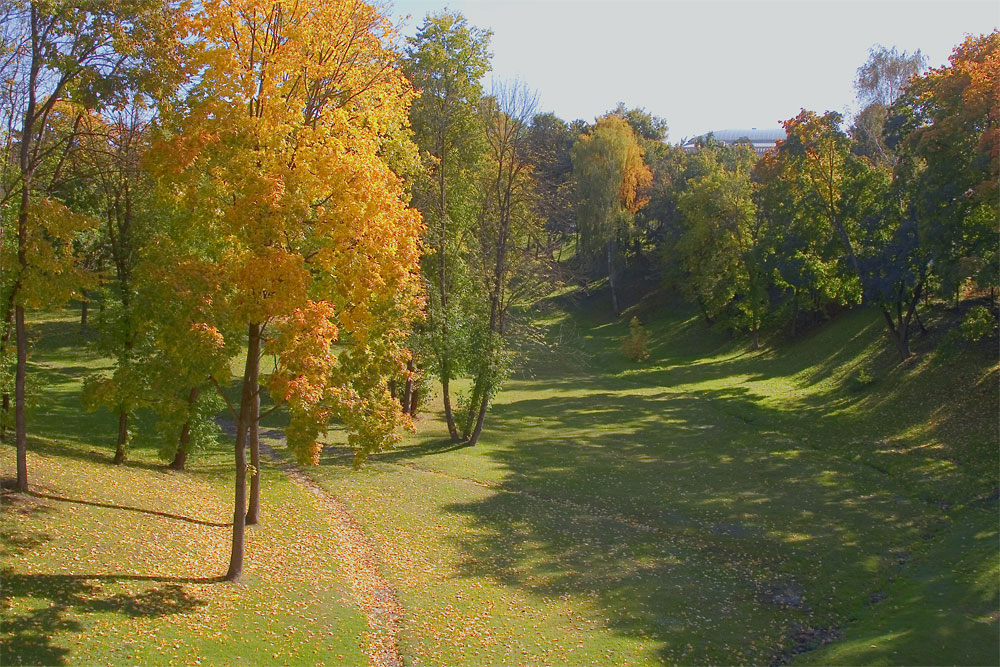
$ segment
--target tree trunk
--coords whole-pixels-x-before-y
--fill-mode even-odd
[[[184,471],[186,467],[186,463],[188,456],[187,450],[182,446],[178,447],[173,460],[169,465],[168,468],[176,471]],[[182,437],[188,434],[189,425],[186,422],[182,430]]]
[[[607,243],[607,258],[609,283],[614,314],[616,317],[620,315],[620,311],[619,304],[615,287],[613,260],[612,240]]]
[[[393,399],[399,401],[399,397],[397,395],[397,386],[395,380],[390,380],[388,383],[388,390]]]
[[[128,411],[122,406],[119,407],[118,434],[116,445],[116,449],[113,461],[114,465],[123,465],[127,457],[128,431]]]
[[[404,386],[403,397],[401,403],[402,411],[405,413],[409,413],[410,405],[412,398],[413,383],[412,380],[412,373],[414,370],[414,366],[412,360],[407,360],[407,374]]]
[[[2,396],[2,406],[0,406],[0,441],[6,442],[7,438],[6,434],[7,428],[7,423],[10,407],[10,393],[4,392]]]
[[[15,432],[17,477],[16,490],[26,494],[29,490],[26,459],[26,424],[25,395],[26,361],[27,352],[24,307],[18,304],[15,308],[15,329],[17,353],[17,358],[15,380]]]
[[[84,300],[82,301],[80,321],[81,328],[86,328],[88,321],[88,309],[89,303],[84,294]]]
[[[449,384],[449,380],[446,374],[442,373],[441,379],[445,418],[450,437],[453,442],[459,442],[461,438],[457,428],[450,399]]]
[[[177,450],[174,459],[169,466],[170,469],[181,471],[185,470],[190,447],[190,412],[197,400],[199,392],[199,387],[195,386],[190,390],[188,402],[189,412],[188,420],[183,425],[181,431]]]
[[[259,438],[260,387],[255,387],[254,396],[251,403],[251,415],[248,435],[250,451],[251,463],[254,473],[250,480],[250,489],[249,504],[246,519],[246,525],[255,525],[259,524],[260,510],[261,474],[260,461]]]
[[[752,332],[752,341],[751,350],[755,351],[759,350],[759,332],[756,328]]]
[[[410,403],[408,409],[408,414],[412,417],[416,417],[417,413],[418,402],[419,394],[419,385],[415,384],[412,390]]]
[[[911,356],[908,340],[907,329],[902,321],[897,328],[890,313],[883,307],[881,310],[885,320],[887,328],[887,333],[894,343],[900,358],[901,363]]]
[[[12,291],[7,306],[7,311],[5,316],[3,337],[0,341],[0,362],[5,358],[7,347],[14,329],[14,294]],[[11,400],[10,393],[5,390],[2,394],[0,410],[0,440],[7,442],[7,429],[10,411]]]
[[[475,424],[475,426],[468,440],[470,446],[475,446],[480,438],[484,425],[485,418],[489,402],[485,394],[481,399]]]
[[[252,410],[253,393],[256,386],[259,373],[260,343],[260,325],[252,322],[248,327],[248,346],[237,426],[235,449],[235,486],[233,532],[230,565],[224,579],[233,582],[238,581],[242,575],[244,554],[246,509],[247,499],[247,473],[246,446]]]

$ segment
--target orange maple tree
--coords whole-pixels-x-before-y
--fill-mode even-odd
[[[316,462],[329,419],[339,418],[346,426],[359,457],[390,444],[407,418],[387,390],[387,376],[402,371],[406,327],[419,310],[418,264],[422,227],[419,214],[407,206],[403,184],[385,161],[386,148],[402,136],[413,91],[397,67],[393,27],[381,11],[357,0],[302,4],[254,0],[208,0],[189,18],[194,52],[191,70],[200,73],[185,101],[175,109],[172,132],[159,147],[154,166],[179,212],[170,240],[174,262],[185,270],[164,274],[191,303],[188,327],[214,340],[230,359],[246,353],[239,403],[229,406],[236,422],[236,471],[233,546],[227,580],[237,580],[242,573],[244,522],[255,519],[254,495],[259,493],[259,474],[252,474],[251,507],[247,515],[247,444],[256,442],[261,387],[265,385],[276,404],[287,404],[292,418],[286,432],[290,447],[302,462]],[[180,285],[193,273],[202,282],[207,275],[218,288],[209,292]],[[274,356],[274,369],[263,378],[260,361],[265,353]],[[252,468],[260,470],[255,448],[251,447]]]

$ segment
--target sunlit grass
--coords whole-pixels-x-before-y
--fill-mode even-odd
[[[818,662],[993,663],[998,657],[997,622],[979,623],[996,611],[996,580],[973,603],[972,615],[906,592],[906,581],[930,576],[961,598],[972,584],[951,567],[965,556],[951,536],[964,529],[988,532],[997,515],[984,508],[996,486],[996,387],[980,380],[996,376],[996,359],[976,348],[939,357],[933,340],[915,340],[918,359],[902,368],[894,364],[874,313],[856,312],[801,338],[753,354],[672,303],[643,320],[653,339],[654,358],[645,366],[625,361],[619,350],[627,325],[607,319],[602,298],[545,315],[554,335],[578,344],[539,358],[498,397],[477,448],[451,448],[434,404],[402,449],[376,457],[359,473],[334,449],[311,474],[349,503],[384,553],[406,609],[404,654],[416,664],[510,664],[518,654],[524,664],[766,663],[790,657],[840,637],[825,648],[800,654]],[[996,572],[996,541],[969,557],[976,571]],[[874,368],[875,384],[861,392],[851,382],[858,367]],[[904,608],[913,632],[889,632],[900,618],[892,608]],[[893,637],[871,650],[875,635]],[[935,628],[930,642],[921,627]]]

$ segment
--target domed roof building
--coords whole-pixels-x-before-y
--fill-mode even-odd
[[[756,128],[750,129],[730,129],[712,132],[689,139],[682,144],[682,149],[687,153],[696,152],[707,140],[710,135],[717,142],[730,145],[750,142],[758,157],[773,149],[777,141],[786,139],[786,132],[781,128],[760,130]]]

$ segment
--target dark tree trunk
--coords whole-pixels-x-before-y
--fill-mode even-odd
[[[128,431],[128,413],[124,406],[119,406],[118,435],[116,445],[116,449],[113,461],[114,465],[123,465],[127,457]]]
[[[235,486],[233,532],[230,565],[224,579],[233,582],[238,581],[242,575],[244,554],[246,509],[247,501],[247,468],[246,453],[247,437],[251,418],[253,394],[258,382],[260,353],[260,325],[252,322],[248,327],[248,348],[237,425],[235,449]]]
[[[403,396],[401,403],[402,411],[405,413],[409,413],[410,406],[412,398],[413,383],[412,378],[412,374],[414,370],[412,359],[407,362],[407,377],[404,385]]]
[[[759,332],[756,328],[752,332],[752,341],[751,350],[755,351],[759,350]]]
[[[419,393],[419,385],[415,384],[412,390],[410,403],[408,409],[408,414],[412,417],[416,417],[417,413]]]
[[[0,441],[6,442],[7,438],[6,434],[7,428],[7,423],[10,407],[10,393],[4,392],[2,396],[2,405],[0,415]]]
[[[253,475],[250,479],[250,492],[248,510],[246,516],[246,525],[258,525],[260,518],[261,470],[260,465],[259,432],[259,425],[260,387],[255,387],[254,396],[251,403],[251,415],[248,435],[251,461],[251,465],[254,471]]]
[[[186,467],[186,463],[188,456],[187,450],[183,447],[178,447],[173,460],[167,468],[178,471],[184,471]],[[185,424],[182,431],[182,435],[186,433],[189,426]]]
[[[5,358],[7,346],[14,331],[14,295],[13,290],[8,303],[4,326],[4,331],[2,340],[0,340],[0,360]],[[10,413],[11,401],[11,397],[9,392],[5,390],[2,394],[0,409],[0,441],[7,442],[7,430]]]
[[[177,450],[174,459],[169,466],[170,469],[181,471],[185,470],[186,464],[190,449],[190,412],[197,400],[199,392],[199,387],[195,386],[190,390],[188,402],[189,410],[189,418],[183,425],[181,431]]]
[[[16,488],[19,492],[26,493],[29,491],[26,459],[26,422],[25,389],[27,348],[26,344],[25,315],[23,306],[17,305],[15,309],[15,329],[17,353],[17,359],[15,379],[15,431],[17,479]]]
[[[397,394],[397,386],[395,380],[390,380],[388,384],[388,390],[390,394],[395,400],[399,401],[399,398]]]
[[[609,241],[607,245],[607,257],[609,284],[614,315],[617,317],[620,313],[619,302],[617,296],[615,285],[613,259],[613,241]]]
[[[82,301],[80,321],[81,328],[86,328],[88,321],[88,309],[89,303],[84,295],[84,300]]]

